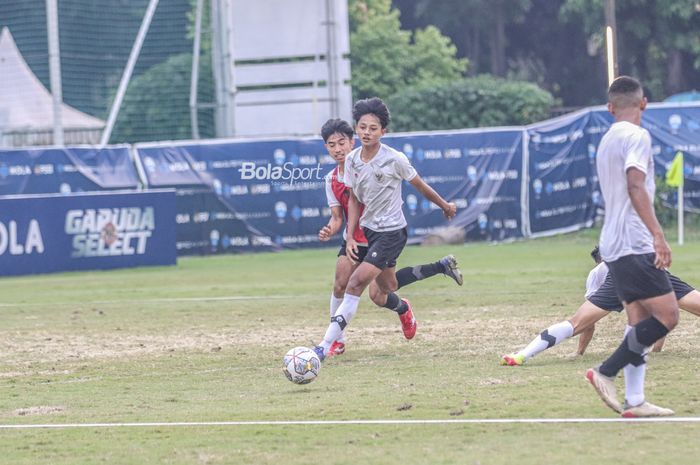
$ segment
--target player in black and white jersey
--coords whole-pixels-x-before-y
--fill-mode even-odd
[[[551,326],[544,330],[524,348],[517,352],[505,355],[501,359],[501,365],[518,366],[523,365],[532,357],[576,335],[580,335],[576,355],[583,355],[594,333],[596,322],[614,312],[621,312],[624,307],[617,294],[606,264],[601,260],[597,247],[590,253],[598,265],[590,271],[586,284],[585,302],[578,308],[572,317]],[[669,278],[680,307],[696,316],[700,316],[700,292],[669,272]],[[660,339],[653,347],[653,351],[660,351],[664,339]],[[628,401],[635,398],[634,393],[627,393],[626,397]]]
[[[342,302],[350,276],[364,258],[368,249],[367,240],[362,229],[355,227],[354,237],[357,248],[357,260],[348,259],[346,248],[347,230],[345,226],[348,215],[348,208],[350,193],[344,182],[344,164],[346,156],[352,151],[354,144],[354,132],[350,124],[342,119],[334,118],[325,122],[321,129],[321,135],[329,155],[337,162],[337,166],[329,172],[325,179],[327,203],[331,211],[331,219],[318,233],[319,241],[328,241],[334,235],[342,230],[343,241],[339,251],[336,266],[333,291],[330,300],[330,318],[334,317]],[[406,267],[397,272],[397,288],[440,274],[450,277],[461,287],[463,278],[456,259],[453,255],[447,255],[436,262]],[[345,352],[345,331],[331,345],[327,355],[339,355]]]
[[[356,313],[361,294],[368,286],[371,300],[377,305],[393,310],[399,315],[404,335],[408,340],[414,337],[417,327],[410,303],[396,294],[398,287],[395,267],[399,256],[407,241],[407,223],[403,214],[401,189],[402,183],[405,179],[426,198],[442,209],[446,218],[450,219],[456,215],[456,205],[445,200],[423,181],[404,154],[382,143],[381,139],[385,134],[390,121],[389,110],[381,99],[375,97],[356,102],[353,108],[353,116],[361,145],[347,155],[345,162],[344,181],[350,194],[348,208],[346,251],[348,257],[359,262],[358,249],[353,235],[359,222],[368,241],[367,253],[350,277],[342,301],[325,334],[322,342],[314,348],[322,361],[328,354],[331,346],[338,338]],[[361,204],[364,208],[360,217]]]
[[[618,401],[614,379],[620,371],[629,364],[638,367],[646,363],[645,356],[654,343],[668,334],[678,323],[678,304],[666,270],[671,264],[671,251],[654,211],[653,202],[655,191],[654,164],[650,133],[641,127],[641,118],[647,104],[641,84],[634,78],[622,76],[614,80],[608,89],[608,108],[615,120],[598,147],[596,164],[599,182],[605,205],[605,216],[599,244],[602,258],[607,263],[618,297],[624,302],[630,327],[618,349],[598,367],[589,369],[585,375],[606,405],[626,417],[658,416],[673,415],[672,410],[654,405],[644,400],[644,378],[626,378],[624,382],[639,384],[635,390],[642,393],[638,399],[626,399],[624,406]]]

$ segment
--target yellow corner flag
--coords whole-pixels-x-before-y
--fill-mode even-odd
[[[683,185],[684,177],[684,170],[683,153],[680,151],[676,153],[676,154],[666,174],[666,185],[673,187],[677,187]]]

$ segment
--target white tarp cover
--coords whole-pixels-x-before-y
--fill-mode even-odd
[[[53,103],[51,94],[34,74],[20,53],[8,28],[4,27],[0,35],[0,133],[45,131],[53,129]],[[64,103],[62,107],[62,123],[65,130],[78,129],[100,129],[104,127],[104,121],[80,111]]]

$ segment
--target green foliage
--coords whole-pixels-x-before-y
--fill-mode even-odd
[[[211,0],[204,0],[202,7],[202,14],[201,29],[202,35],[200,43],[201,54],[207,57],[210,59],[212,51],[211,33],[212,28],[211,23]],[[194,41],[196,29],[196,8],[198,0],[190,0],[190,10],[187,14],[188,25],[187,26],[187,34],[186,36],[188,40]]]
[[[460,78],[466,70],[468,60],[456,58],[457,49],[450,39],[442,34],[439,29],[433,26],[429,26],[424,29],[417,30],[414,35],[414,43],[411,50],[413,59],[412,66],[415,74],[408,76],[408,84],[413,85],[425,83],[435,83],[453,80]]]
[[[700,28],[700,9],[696,2],[685,0],[617,0],[616,5],[616,15],[618,46],[618,65],[621,74],[631,74],[641,79],[654,100],[661,100],[668,94],[698,86],[696,78],[700,75],[700,37],[697,32]],[[565,21],[582,23],[587,35],[603,45],[599,53],[604,53],[604,0],[566,0],[561,8],[560,17]]]
[[[431,85],[458,79],[466,72],[467,60],[456,58],[457,50],[448,37],[443,36],[437,28],[431,27],[416,31],[412,42],[412,34],[408,31],[402,30],[398,10],[388,10],[385,2],[376,2],[378,10],[368,9],[366,14],[357,21],[357,29],[351,33],[351,50],[352,84],[355,99],[377,96],[387,98],[406,86]],[[354,2],[355,9],[360,4],[370,7],[369,3]]]
[[[191,54],[186,53],[174,56],[150,69],[130,82],[110,143],[186,139],[191,138],[191,129],[189,104],[190,82],[192,59]],[[210,60],[203,60],[200,64],[200,76],[203,82],[200,86],[200,94],[212,92],[213,86]],[[211,111],[207,111],[200,120],[200,133],[202,137],[214,137],[214,132]],[[211,95],[201,95],[201,101],[211,101]]]
[[[663,178],[656,176],[656,187],[654,203],[655,214],[660,224],[665,228],[674,226],[677,222],[677,206],[674,194],[677,190],[677,188],[668,186]]]
[[[355,31],[360,25],[366,22],[371,18],[388,14],[391,9],[391,0],[349,0],[348,5],[348,9],[351,31]]]
[[[548,117],[554,99],[551,94],[530,83],[515,81],[509,81],[486,75],[473,78],[469,78],[428,87],[416,86],[404,89],[391,97],[388,102],[392,112],[392,131],[411,131],[528,124]]]

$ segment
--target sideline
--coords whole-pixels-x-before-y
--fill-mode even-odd
[[[61,429],[84,428],[181,427],[208,427],[215,426],[219,427],[240,426],[323,426],[336,425],[340,426],[349,425],[433,425],[456,424],[513,424],[524,423],[528,424],[601,423],[700,423],[700,417],[656,417],[631,419],[621,418],[543,418],[521,419],[457,419],[395,420],[340,420],[298,421],[225,421],[197,422],[141,422],[109,423],[81,423],[49,424],[0,424],[0,429]]]

